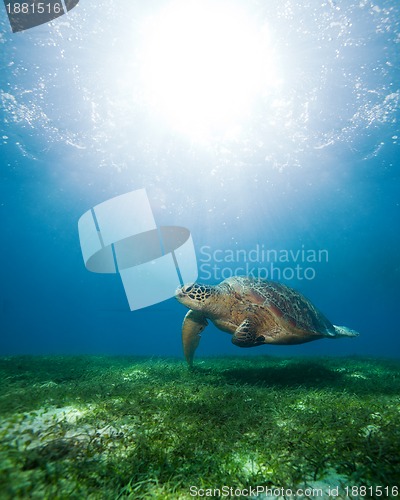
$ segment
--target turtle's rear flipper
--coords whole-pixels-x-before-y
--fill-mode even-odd
[[[359,333],[347,327],[343,326],[338,326],[334,325],[335,333],[336,334],[335,337],[355,337],[359,336]]]
[[[193,364],[193,359],[195,351],[199,344],[201,336],[200,335],[208,323],[205,317],[201,313],[191,310],[189,310],[184,319],[182,327],[182,339],[184,354],[187,362],[191,367]]]

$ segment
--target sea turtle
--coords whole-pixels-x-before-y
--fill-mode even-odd
[[[232,342],[239,347],[250,347],[266,344],[299,344],[323,338],[354,337],[360,334],[344,326],[335,326],[300,293],[280,283],[247,277],[231,277],[214,286],[204,285],[195,283],[179,287],[176,293],[177,300],[190,309],[183,322],[182,331],[182,339],[185,358],[191,367],[193,361],[194,353],[200,341],[200,334],[208,324],[207,319],[211,320],[216,327],[233,335]]]

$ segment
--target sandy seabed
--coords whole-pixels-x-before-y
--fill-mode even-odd
[[[0,358],[0,488],[2,500],[20,498],[91,498],[152,498],[183,499],[198,496],[237,498],[347,498],[396,498],[400,471],[400,363],[392,360],[365,358],[323,358],[231,357],[198,359],[192,371],[179,359],[93,356],[19,356]]]

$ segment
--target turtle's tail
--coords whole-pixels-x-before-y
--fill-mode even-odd
[[[335,332],[337,337],[355,337],[359,336],[359,333],[356,331],[344,326],[340,326],[334,325]]]

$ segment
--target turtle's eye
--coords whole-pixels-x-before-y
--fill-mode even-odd
[[[257,340],[255,341],[262,342],[265,340],[263,336],[259,336],[255,339]]]
[[[187,295],[187,297],[198,302],[203,302],[208,298],[211,296],[211,290],[210,288],[206,286],[193,283],[182,288],[182,292]]]

